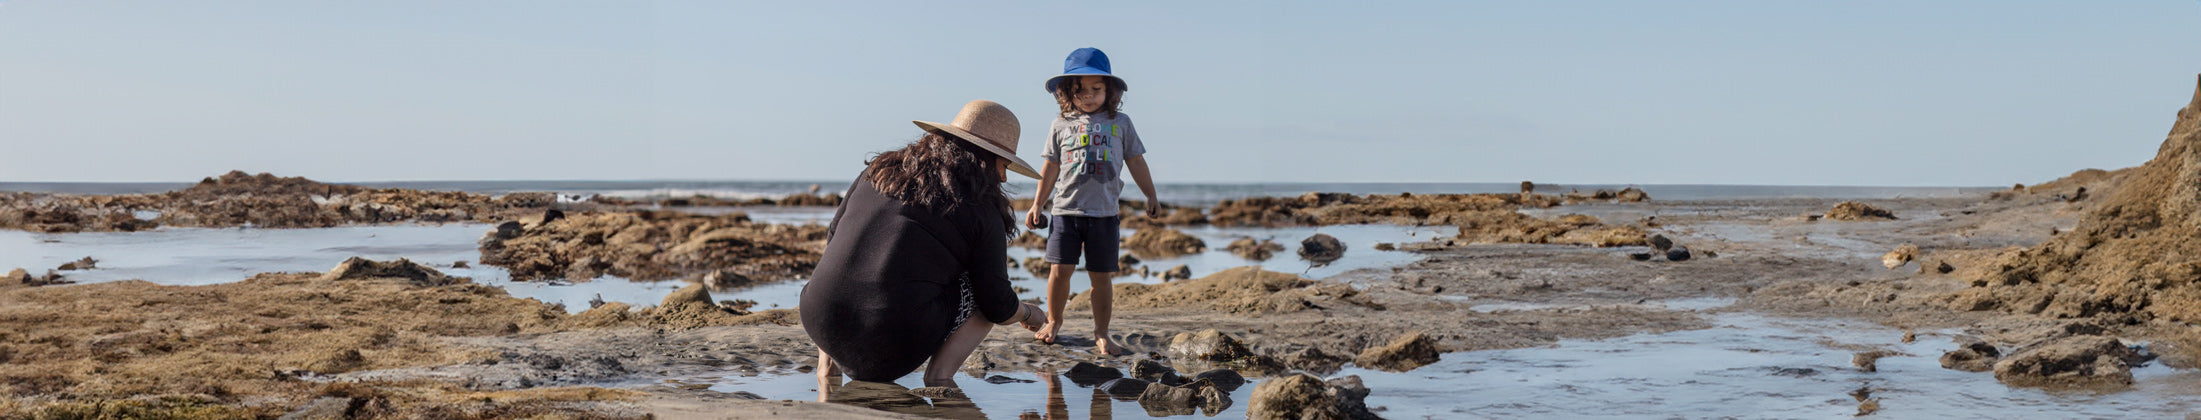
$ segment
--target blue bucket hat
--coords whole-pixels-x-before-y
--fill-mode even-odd
[[[1065,77],[1090,76],[1094,75],[1107,77],[1115,82],[1119,88],[1128,91],[1127,85],[1121,78],[1111,74],[1111,66],[1108,58],[1103,51],[1094,48],[1088,47],[1074,50],[1065,60],[1063,73],[1047,80],[1045,86],[1048,92],[1052,93],[1056,91],[1060,80]]]

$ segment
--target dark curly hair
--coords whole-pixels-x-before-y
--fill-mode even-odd
[[[868,160],[863,175],[883,195],[934,214],[945,215],[966,211],[993,210],[1002,218],[1006,236],[1013,238],[1018,232],[1009,207],[1009,200],[999,182],[1001,159],[992,153],[968,142],[935,133],[929,133],[900,149],[878,153]]]
[[[1053,92],[1060,108],[1060,115],[1065,118],[1072,118],[1084,112],[1077,109],[1073,100],[1074,91],[1083,89],[1083,84],[1077,82],[1082,77],[1070,77],[1058,84]],[[1111,77],[1102,76],[1106,87],[1105,97],[1099,109],[1095,113],[1107,113],[1110,118],[1116,118],[1121,104],[1122,96],[1127,87],[1121,80]]]

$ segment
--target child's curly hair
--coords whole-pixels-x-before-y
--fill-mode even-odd
[[[1074,104],[1073,99],[1076,90],[1083,89],[1083,85],[1074,78],[1063,82],[1054,90],[1054,94],[1060,108],[1060,115],[1065,118],[1071,118],[1082,113]],[[1111,77],[1103,77],[1106,86],[1105,99],[1096,113],[1105,112],[1111,118],[1117,117],[1123,93],[1127,88],[1121,80]]]

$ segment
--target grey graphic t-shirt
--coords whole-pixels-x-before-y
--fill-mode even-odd
[[[1118,200],[1125,181],[1122,174],[1125,159],[1141,156],[1146,152],[1127,113],[1118,113],[1112,118],[1106,113],[1080,115],[1073,118],[1056,117],[1050,128],[1050,140],[1042,152],[1042,159],[1058,163],[1059,171],[1049,206],[1050,214],[1095,217],[1117,216],[1119,212]]]

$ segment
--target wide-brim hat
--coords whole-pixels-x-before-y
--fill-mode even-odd
[[[912,122],[926,131],[965,141],[993,153],[1010,162],[1010,171],[1038,180],[1041,175],[1027,163],[1016,155],[1021,131],[1020,124],[1012,112],[1004,106],[990,100],[975,100],[966,104],[949,124],[923,121]]]
[[[1075,50],[1066,58],[1062,74],[1049,78],[1045,84],[1046,90],[1051,93],[1055,92],[1061,80],[1067,77],[1100,76],[1109,78],[1121,89],[1127,91],[1128,87],[1123,79],[1112,74],[1112,67],[1108,58],[1104,52],[1095,48],[1086,47]]]

